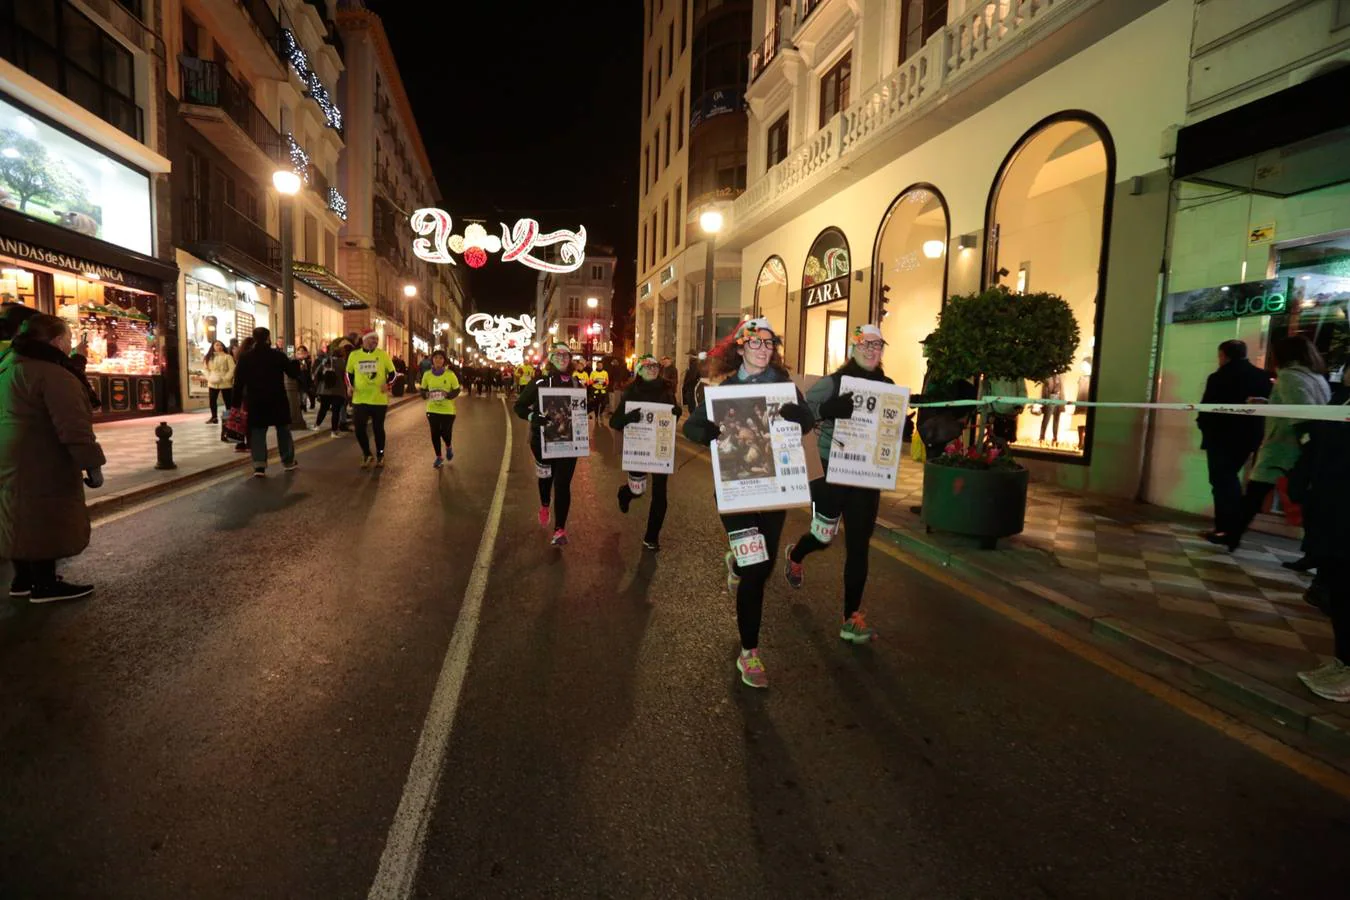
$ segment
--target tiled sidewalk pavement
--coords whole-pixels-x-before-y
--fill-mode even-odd
[[[921,504],[922,466],[904,461],[899,488],[883,497],[881,520],[904,545],[968,571],[1010,582],[1078,619],[1090,620],[1094,631],[1123,640],[1187,667],[1200,682],[1307,732],[1341,729],[1330,742],[1350,748],[1350,709],[1312,696],[1296,679],[1295,672],[1316,667],[1331,658],[1332,636],[1328,619],[1301,599],[1311,579],[1280,567],[1282,561],[1300,558],[1296,541],[1252,532],[1236,554],[1207,543],[1198,534],[1209,522],[1167,510],[1032,482],[1029,489],[1026,531],[991,551],[978,550],[973,540],[927,531],[909,507]]]

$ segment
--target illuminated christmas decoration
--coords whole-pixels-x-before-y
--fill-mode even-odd
[[[465,330],[474,337],[485,356],[493,362],[516,365],[523,364],[524,354],[535,332],[534,318],[527,314],[518,318],[478,313],[469,317],[465,322]]]
[[[294,171],[301,176],[305,183],[309,183],[310,179],[309,173],[310,157],[295,139],[293,134],[288,131],[287,136],[289,147],[289,157]]]
[[[532,219],[520,219],[512,229],[503,223],[501,237],[490,235],[481,224],[471,223],[462,235],[451,233],[452,219],[446,211],[434,208],[421,208],[410,216],[410,224],[418,237],[413,242],[413,252],[418,258],[428,262],[455,265],[453,254],[462,255],[469,266],[477,268],[485,264],[488,254],[501,253],[503,262],[516,262],[539,271],[562,274],[578,270],[585,261],[586,230],[583,225],[577,232],[562,230],[540,235],[538,222]],[[541,259],[531,254],[534,249],[558,246],[557,262]]]
[[[326,124],[339,132],[342,128],[342,113],[336,105],[316,72],[311,66],[306,53],[289,29],[282,29],[283,49],[287,60],[305,85],[307,95],[314,99],[324,113]]]
[[[334,187],[330,186],[328,192],[328,207],[343,221],[347,221],[347,202],[340,192]]]

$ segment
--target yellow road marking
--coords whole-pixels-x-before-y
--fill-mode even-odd
[[[971,599],[990,610],[1032,631],[1085,661],[1089,662],[1311,781],[1345,799],[1350,799],[1350,775],[1307,755],[1264,732],[1221,711],[1156,677],[1135,668],[1087,642],[1044,622],[949,573],[906,554],[881,539],[873,539],[873,546],[888,556]]]

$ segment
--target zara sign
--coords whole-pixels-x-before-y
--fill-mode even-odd
[[[848,274],[806,287],[805,304],[808,308],[841,300],[846,300],[849,296],[849,279]]]

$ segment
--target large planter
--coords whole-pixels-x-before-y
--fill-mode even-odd
[[[998,539],[1019,534],[1024,527],[1028,479],[1027,469],[984,470],[953,467],[927,462],[924,468],[922,521],[930,528],[979,538],[983,548],[992,549]]]

